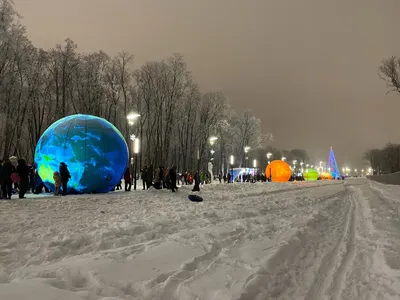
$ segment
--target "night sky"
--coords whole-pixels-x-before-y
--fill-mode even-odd
[[[203,92],[220,91],[226,95],[232,106],[239,112],[248,106],[262,121],[263,130],[274,135],[273,146],[279,148],[304,148],[317,160],[327,160],[330,146],[334,147],[339,168],[346,164],[360,168],[363,152],[369,148],[383,146],[387,141],[400,142],[400,134],[397,124],[400,111],[400,95],[386,95],[386,85],[377,75],[380,61],[387,56],[400,55],[400,41],[398,33],[400,29],[400,0],[394,0],[159,0],[14,0],[18,12],[23,16],[22,23],[27,26],[28,35],[37,47],[49,48],[69,37],[77,43],[81,52],[102,50],[112,55],[124,50],[135,54],[135,68],[147,61],[164,59],[176,51],[183,54],[194,77]]]

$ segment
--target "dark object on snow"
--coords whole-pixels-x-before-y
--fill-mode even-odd
[[[99,212],[104,214],[106,212],[103,211],[101,211]]]
[[[197,195],[191,194],[192,195],[188,195],[188,199],[192,201],[193,202],[203,202],[203,198],[202,197]]]

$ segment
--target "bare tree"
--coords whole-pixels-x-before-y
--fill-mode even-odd
[[[391,57],[387,59],[384,59],[381,63],[379,70],[380,68],[380,75],[379,73],[380,78],[384,80],[386,83],[389,90],[388,92],[395,92],[399,94],[400,94],[400,58],[398,58],[394,56]]]

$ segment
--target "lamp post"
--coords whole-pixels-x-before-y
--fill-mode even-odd
[[[252,147],[247,146],[245,148],[244,146],[245,158],[245,169],[246,169],[248,164],[247,163],[248,159],[249,159],[248,155],[247,155],[249,151],[251,148]]]
[[[133,126],[135,122],[140,116],[140,114],[134,112],[130,112],[126,117],[128,121],[128,125],[131,126]],[[133,171],[134,163],[133,161],[134,159],[132,154],[131,161],[131,173],[133,173],[134,169]],[[130,140],[134,143],[136,138],[135,134],[130,134]],[[132,181],[133,177],[131,180],[131,183],[132,185]],[[136,166],[136,163],[135,164]],[[135,177],[136,179],[136,176]]]
[[[136,175],[137,171],[137,167],[138,155],[140,147],[139,148],[140,142],[138,138],[137,137],[134,141],[134,151],[135,159],[133,177],[134,175],[134,190],[136,190],[137,186],[137,177]]]
[[[282,156],[281,159],[282,161],[286,161],[286,157]]]
[[[232,183],[234,182],[233,173],[233,171],[234,157],[232,154],[230,157],[230,169],[231,177],[230,175]],[[229,184],[229,181],[228,182]]]
[[[134,171],[134,155],[132,152],[131,156],[130,163],[130,173],[133,175]],[[130,139],[132,142],[132,148],[134,148],[134,145],[136,137],[133,133],[131,136],[130,134]],[[130,184],[132,185],[134,180],[133,176],[132,176],[130,180]],[[135,151],[131,151],[133,152]]]
[[[209,140],[211,147],[211,152],[210,150],[211,156],[211,160],[210,158],[211,166],[210,183],[212,183],[213,177],[212,179],[213,175],[213,162],[214,158],[213,156],[215,152],[213,148],[213,146],[218,139],[218,137],[214,136],[213,136],[209,138]]]
[[[267,158],[268,162],[267,160],[268,166],[270,164],[270,160],[273,155],[271,152],[268,152],[267,154]]]

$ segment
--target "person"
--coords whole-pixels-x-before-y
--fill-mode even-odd
[[[122,179],[121,179],[116,186],[116,190],[122,190]]]
[[[61,177],[59,172],[55,171],[53,174],[54,185],[55,187],[54,192],[54,196],[59,196],[60,194],[61,181]]]
[[[127,167],[124,175],[125,189],[125,191],[131,191],[131,176],[130,172],[129,167]]]
[[[193,192],[196,191],[200,191],[200,179],[199,172],[196,172],[194,176],[194,182],[195,182],[194,186],[192,190]]]
[[[17,173],[19,177],[19,198],[21,199],[25,198],[25,193],[28,191],[29,187],[29,168],[27,165],[25,160],[23,159],[19,159],[18,162],[17,169]]]
[[[153,182],[154,168],[152,164],[151,163],[147,170],[147,189],[149,189],[152,185],[153,187]]]
[[[149,188],[148,183],[147,166],[144,166],[142,170],[141,171],[141,176],[143,184],[143,190],[146,190],[146,186],[147,184],[147,189]]]
[[[2,185],[2,190],[3,198],[10,199],[11,199],[12,191],[12,181],[11,176],[13,172],[13,166],[10,160],[5,158],[2,168],[0,176],[1,181]]]
[[[162,187],[161,182],[161,177],[160,172],[161,168],[157,168],[155,171],[154,182],[154,188],[159,189],[163,188]]]
[[[64,162],[61,162],[60,165],[59,171],[61,179],[62,193],[63,197],[67,195],[67,188],[69,180],[71,177],[68,167]]]
[[[174,191],[178,190],[177,183],[177,167],[175,166],[173,166],[169,171],[168,175],[171,186],[170,185],[172,192],[176,192]]]

